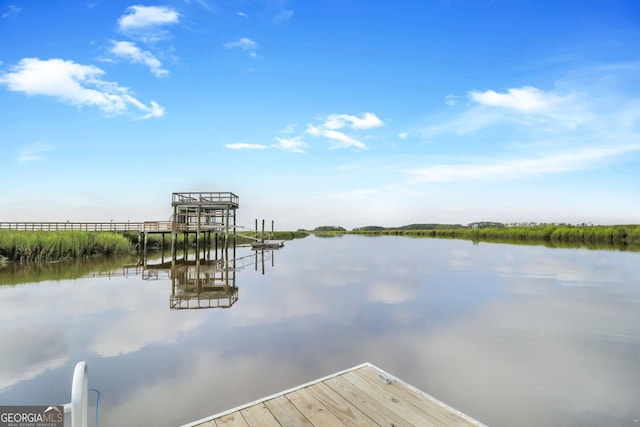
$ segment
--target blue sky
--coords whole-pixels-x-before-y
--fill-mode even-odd
[[[3,185],[0,221],[118,221],[169,220],[172,191],[232,191],[240,196],[239,224],[253,226],[255,218],[273,219],[280,230],[331,224],[349,228],[366,225],[390,226],[424,222],[467,223],[486,220],[507,222],[640,223],[640,2],[636,0],[514,1],[490,0],[376,1],[352,0],[295,1],[277,0],[55,1],[0,0],[0,179]]]

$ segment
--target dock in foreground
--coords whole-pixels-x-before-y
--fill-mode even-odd
[[[184,425],[183,427],[241,426],[245,427],[260,426],[436,426],[484,426],[483,424],[432,397],[369,363],[367,363],[311,382],[221,413]]]

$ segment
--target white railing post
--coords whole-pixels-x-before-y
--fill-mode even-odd
[[[86,361],[82,361],[77,363],[75,367],[72,384],[71,399],[71,427],[88,427],[88,370]]]

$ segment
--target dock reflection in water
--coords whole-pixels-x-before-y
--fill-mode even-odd
[[[170,309],[230,308],[238,299],[238,289],[236,283],[236,272],[235,267],[229,264],[235,263],[235,259],[231,260],[219,259],[220,260],[196,262],[192,264],[177,264],[171,271],[172,290],[170,300]]]
[[[221,308],[229,308],[237,302],[239,295],[236,277],[237,272],[252,265],[256,271],[260,268],[265,275],[265,266],[268,261],[274,267],[274,249],[266,250],[254,250],[251,254],[238,257],[236,253],[236,245],[222,250],[207,251],[203,256],[194,256],[192,260],[188,255],[165,262],[163,255],[160,259],[160,263],[155,264],[144,255],[137,270],[144,280],[154,280],[160,277],[169,277],[171,282],[171,292],[169,306],[171,310]],[[133,270],[129,267],[124,267],[128,272]]]

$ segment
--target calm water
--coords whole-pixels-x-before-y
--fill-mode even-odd
[[[640,253],[490,244],[451,240],[348,236],[332,239],[311,237],[286,243],[286,247],[265,258],[256,268],[252,257],[236,263],[237,301],[229,308],[194,310],[169,310],[173,282],[166,270],[152,270],[120,276],[122,269],[113,269],[111,275],[0,286],[0,404],[60,404],[70,401],[71,378],[76,361],[88,361],[90,386],[101,391],[100,426],[176,426],[367,361],[375,364],[479,420],[493,426],[640,426]],[[252,254],[248,249],[238,248],[236,259]],[[0,283],[7,283],[6,276],[0,271]]]

